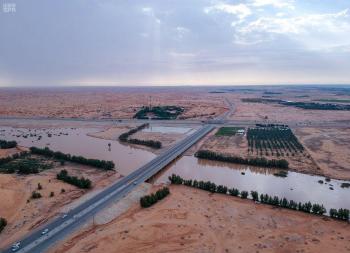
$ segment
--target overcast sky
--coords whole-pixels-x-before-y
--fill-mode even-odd
[[[43,0],[1,0],[0,19],[0,86],[13,86],[100,85],[152,85],[243,84],[350,83],[350,0],[257,0],[235,1],[185,0],[132,1],[124,0],[59,0],[55,1]],[[6,10],[5,6],[15,3],[15,12]]]

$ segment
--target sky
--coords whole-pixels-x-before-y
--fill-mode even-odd
[[[232,85],[263,84],[350,84],[350,0],[261,0],[229,1],[195,0],[139,0],[135,1],[101,0],[61,0],[57,1],[37,0],[0,0],[0,86],[58,86],[99,85],[103,86],[114,85],[122,86],[143,85]]]

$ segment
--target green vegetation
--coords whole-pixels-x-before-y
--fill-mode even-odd
[[[48,163],[36,158],[28,157],[27,154],[25,155],[19,156],[17,157],[19,158],[10,160],[6,163],[0,165],[0,173],[5,173],[10,174],[15,173],[27,175],[30,174],[36,174],[44,170],[50,169],[54,166],[50,163]]]
[[[166,119],[164,120],[176,119],[178,115],[180,115],[185,110],[181,107],[175,106],[157,106],[153,107],[142,107],[134,116],[134,118],[141,119],[149,119],[147,118],[156,119]]]
[[[277,99],[254,98],[242,98],[241,100],[242,102],[257,103],[270,103],[279,104],[287,106],[291,106],[308,110],[350,110],[350,105],[349,105],[327,103],[304,102],[288,101]],[[335,102],[339,102],[339,99],[338,101]]]
[[[31,147],[30,149],[33,154],[36,154],[45,156],[50,158],[54,158],[58,160],[63,160],[81,164],[91,166],[105,170],[111,170],[116,167],[115,166],[113,162],[114,161],[109,161],[94,159],[90,159],[80,156],[72,156],[69,154],[65,154],[59,151],[55,152],[51,150],[47,147],[43,148]]]
[[[238,130],[244,130],[243,128],[235,127],[222,127],[218,129],[218,131],[214,134],[217,136],[231,136],[236,135]]]
[[[0,218],[0,234],[4,228],[5,228],[7,224],[7,220],[5,218],[1,217]]]
[[[288,171],[279,171],[275,173],[272,175],[279,177],[287,177],[288,175]]]
[[[0,140],[0,149],[6,149],[13,148],[17,146],[17,142],[16,141],[12,141]]]
[[[350,99],[317,99],[319,100],[314,100],[312,101],[321,102],[328,102],[343,103],[350,103]]]
[[[341,183],[341,187],[344,188],[350,188],[350,183]]]
[[[242,98],[241,101],[247,103],[278,103],[282,101],[279,99],[272,99],[256,98]]]
[[[152,140],[145,140],[133,139],[129,138],[131,135],[149,126],[148,122],[137,127],[132,129],[127,132],[122,134],[119,136],[119,140],[122,142],[126,142],[128,143],[142,145],[147,146],[158,149],[162,147],[162,146],[161,142]]]
[[[298,152],[302,153],[304,151],[304,147],[300,143],[296,137],[288,126],[270,125],[266,125],[258,124],[256,128],[249,128],[247,132],[248,148],[248,153],[252,153],[256,152],[257,155],[264,155],[268,156],[270,155],[279,157],[292,155],[293,156]]]
[[[42,196],[39,192],[33,191],[31,197],[33,199],[37,199],[42,197]]]
[[[289,165],[288,161],[287,161],[283,159],[279,160],[271,159],[273,160],[268,160],[265,158],[244,158],[235,156],[231,156],[214,152],[207,150],[200,150],[194,155],[198,158],[226,162],[244,164],[263,167],[273,167],[285,169],[288,169]]]
[[[330,215],[333,219],[334,218],[347,221],[349,220],[350,212],[348,209],[343,209],[341,208],[337,210],[335,209],[330,209]]]
[[[67,170],[61,170],[60,173],[57,174],[57,179],[73,185],[77,186],[78,188],[87,189],[91,188],[91,181],[88,179],[83,177],[79,178],[74,176],[69,176]]]
[[[151,206],[156,203],[160,200],[166,197],[170,192],[168,187],[164,187],[164,188],[157,190],[155,194],[147,195],[143,197],[140,199],[140,203],[143,208],[146,208]]]
[[[264,94],[271,95],[279,95],[284,93],[281,92],[275,92],[265,91]]]
[[[299,108],[310,110],[350,110],[350,105],[337,104],[325,103],[304,102],[295,102],[287,101],[284,101],[280,102],[280,104],[288,106],[293,106]]]
[[[250,193],[253,200],[257,202],[280,207],[313,214],[318,215],[325,215],[327,212],[323,205],[317,204],[312,204],[311,202],[303,203],[299,202],[299,203],[292,200],[288,200],[285,198],[280,198],[276,196],[270,196],[267,194],[260,194],[256,191],[251,191]],[[229,189],[224,186],[218,186],[214,183],[209,181],[185,180],[181,177],[177,175],[173,174],[168,178],[172,184],[184,185],[208,191],[213,193],[228,194],[232,196],[239,197],[244,199],[249,197],[249,193],[246,191],[239,191],[238,189],[234,188]],[[338,219],[348,221],[349,219],[349,209],[340,209],[338,210],[334,209],[330,209],[330,216]]]

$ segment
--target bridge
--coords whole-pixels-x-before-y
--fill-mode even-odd
[[[20,241],[20,246],[16,252],[24,253],[31,252],[36,253],[43,252],[55,243],[61,240],[86,222],[90,218],[109,204],[123,198],[126,194],[151,177],[156,174],[176,158],[183,154],[187,150],[207,134],[214,129],[214,125],[205,125],[191,135],[169,148],[161,154],[143,166],[108,187],[93,197],[71,210],[66,214],[44,225],[32,232]],[[3,252],[13,252],[12,248],[10,247]],[[46,231],[48,232],[42,235],[42,231]]]

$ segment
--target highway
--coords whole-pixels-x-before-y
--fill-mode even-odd
[[[169,148],[151,161],[105,189],[96,195],[65,214],[44,225],[32,232],[21,240],[20,241],[20,248],[15,251],[17,252],[24,253],[29,252],[38,253],[46,250],[57,242],[63,239],[82,225],[95,214],[112,202],[122,199],[126,194],[145,181],[157,173],[172,161],[183,153],[207,134],[214,129],[214,125],[204,125],[204,126],[191,135]],[[10,246],[2,252],[13,252]],[[42,232],[47,229],[48,232],[43,235]]]
[[[72,118],[57,118],[35,117],[21,118],[23,117],[0,117],[0,121],[12,121],[16,122],[21,121],[40,121],[46,121],[53,122],[51,121],[73,122],[96,123],[101,123],[121,125],[128,125],[132,123],[142,124],[143,123],[149,123],[155,125],[197,125],[210,124],[215,126],[219,126],[226,125],[224,126],[253,127],[256,123],[260,123],[287,124],[290,128],[309,127],[326,127],[348,128],[350,121],[348,120],[342,120],[325,122],[323,121],[301,122],[293,121],[284,122],[267,120],[232,120],[227,118],[231,113],[234,109],[234,105],[230,105],[230,111],[224,113],[224,114],[219,116],[214,119],[210,119],[206,121],[198,120],[151,120],[129,119],[94,119]]]

